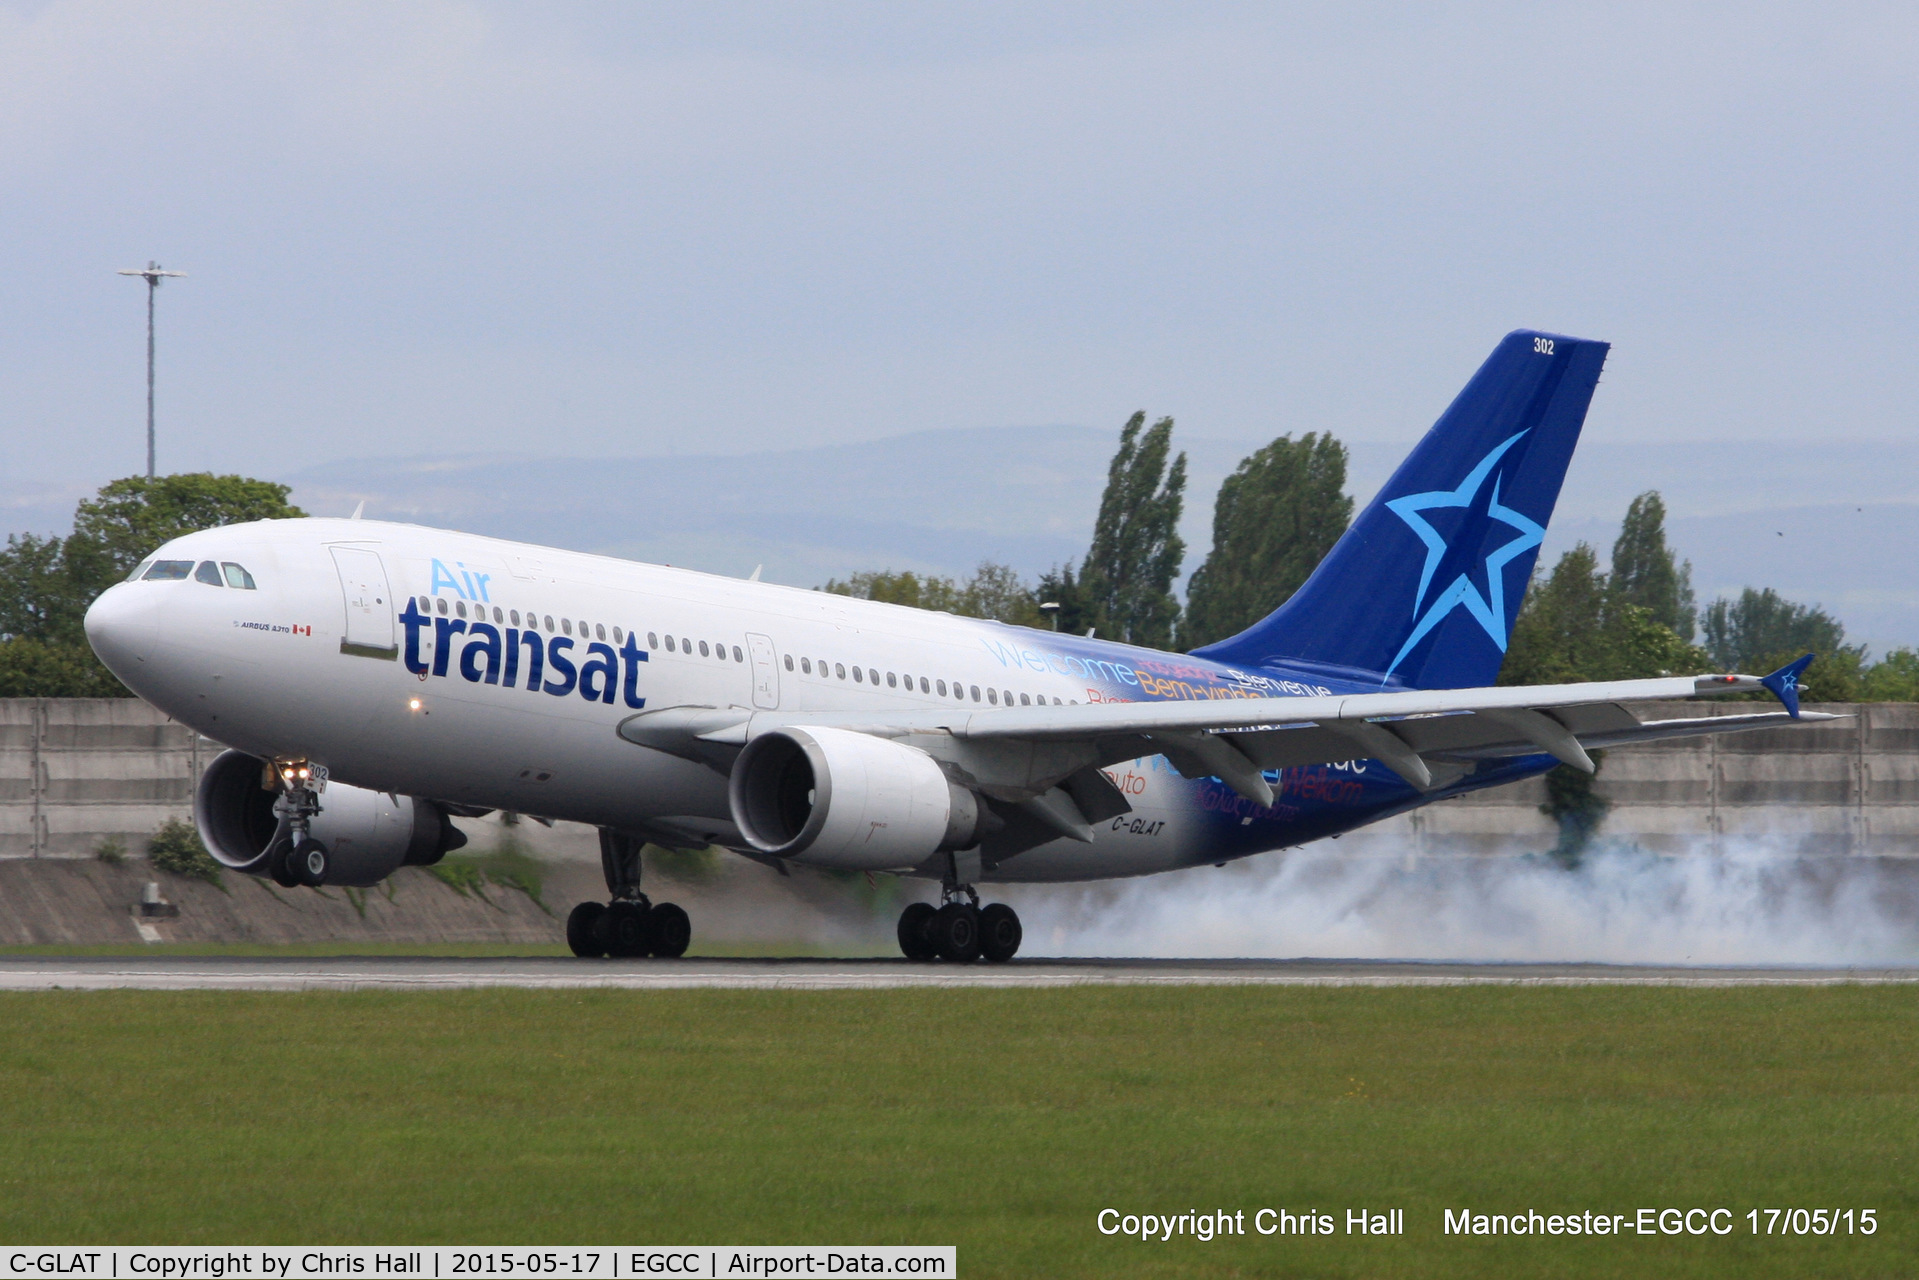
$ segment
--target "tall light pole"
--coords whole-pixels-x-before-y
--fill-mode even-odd
[[[150,260],[147,269],[119,270],[119,275],[143,277],[149,286],[147,341],[147,477],[152,480],[155,475],[155,436],[154,413],[155,359],[154,294],[164,277],[184,277],[186,273],[162,269],[157,263]]]

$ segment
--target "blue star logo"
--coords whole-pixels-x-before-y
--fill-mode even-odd
[[[1421,640],[1456,608],[1464,607],[1503,653],[1507,647],[1504,574],[1507,563],[1542,544],[1544,527],[1500,503],[1500,477],[1493,473],[1501,458],[1528,433],[1522,430],[1491,450],[1455,489],[1407,495],[1386,503],[1426,545],[1427,554],[1413,608],[1417,622],[1387,671],[1389,675]],[[1484,592],[1472,580],[1473,562],[1486,520],[1497,521],[1514,529],[1518,535],[1484,557]],[[1466,511],[1453,545],[1420,513],[1447,508]],[[1445,584],[1427,601],[1436,579]]]

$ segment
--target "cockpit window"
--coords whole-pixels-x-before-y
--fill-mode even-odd
[[[125,580],[129,582],[136,581],[142,578],[152,562],[150,561],[143,561],[136,565]]]
[[[195,581],[218,587],[224,585],[218,566],[211,560],[200,563],[194,574]]]
[[[155,560],[144,576],[144,580],[166,581],[186,579],[192,573],[194,566],[192,561],[170,560]]]
[[[257,589],[255,581],[249,571],[239,564],[230,562],[222,562],[222,567],[228,586],[237,589],[253,590]]]

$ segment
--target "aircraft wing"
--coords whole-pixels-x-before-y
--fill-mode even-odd
[[[1417,788],[1428,790],[1458,778],[1480,760],[1546,753],[1572,766],[1594,771],[1588,750],[1667,738],[1749,730],[1835,716],[1798,710],[1797,677],[1811,655],[1769,676],[1721,675],[1573,684],[1182,702],[1117,703],[985,709],[913,709],[895,713],[765,712],[712,708],[671,708],[630,717],[619,730],[630,741],[720,765],[752,737],[788,726],[835,727],[910,741],[1006,799],[1034,797],[1084,771],[1145,755],[1165,755],[1185,777],[1216,776],[1247,799],[1269,806],[1275,797],[1264,771],[1353,759],[1377,759]],[[1633,702],[1671,700],[1764,689],[1779,695],[1785,711],[1641,722],[1627,707]]]

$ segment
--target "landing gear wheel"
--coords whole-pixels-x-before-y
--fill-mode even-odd
[[[576,956],[584,958],[597,958],[606,955],[605,947],[598,941],[597,928],[607,909],[605,905],[597,902],[584,902],[575,906],[570,913],[566,925],[567,944]]]
[[[929,929],[937,913],[933,905],[923,902],[915,902],[906,907],[899,920],[897,930],[898,945],[906,959],[916,961],[928,961],[936,959],[939,954],[929,935]]]
[[[269,850],[266,859],[266,868],[271,878],[282,888],[293,888],[301,885],[297,869],[293,861],[294,849],[289,840],[274,844]]]
[[[596,938],[604,941],[606,954],[615,957],[637,957],[646,955],[648,939],[647,923],[649,912],[645,906],[631,901],[616,901],[607,907],[596,932]]]
[[[1023,938],[1023,929],[1015,911],[1005,904],[995,903],[984,907],[979,913],[980,949],[985,959],[994,963],[1003,963],[1010,960],[1017,952]]]
[[[325,844],[309,838],[288,854],[288,863],[300,885],[312,888],[318,888],[324,885],[330,864],[329,853]]]
[[[968,903],[953,902],[941,907],[936,913],[928,932],[941,958],[958,963],[971,963],[980,957],[980,912]]]
[[[690,918],[683,909],[673,903],[660,903],[653,906],[646,916],[645,930],[647,951],[653,956],[663,958],[677,958],[683,955],[690,944],[691,932]]]

